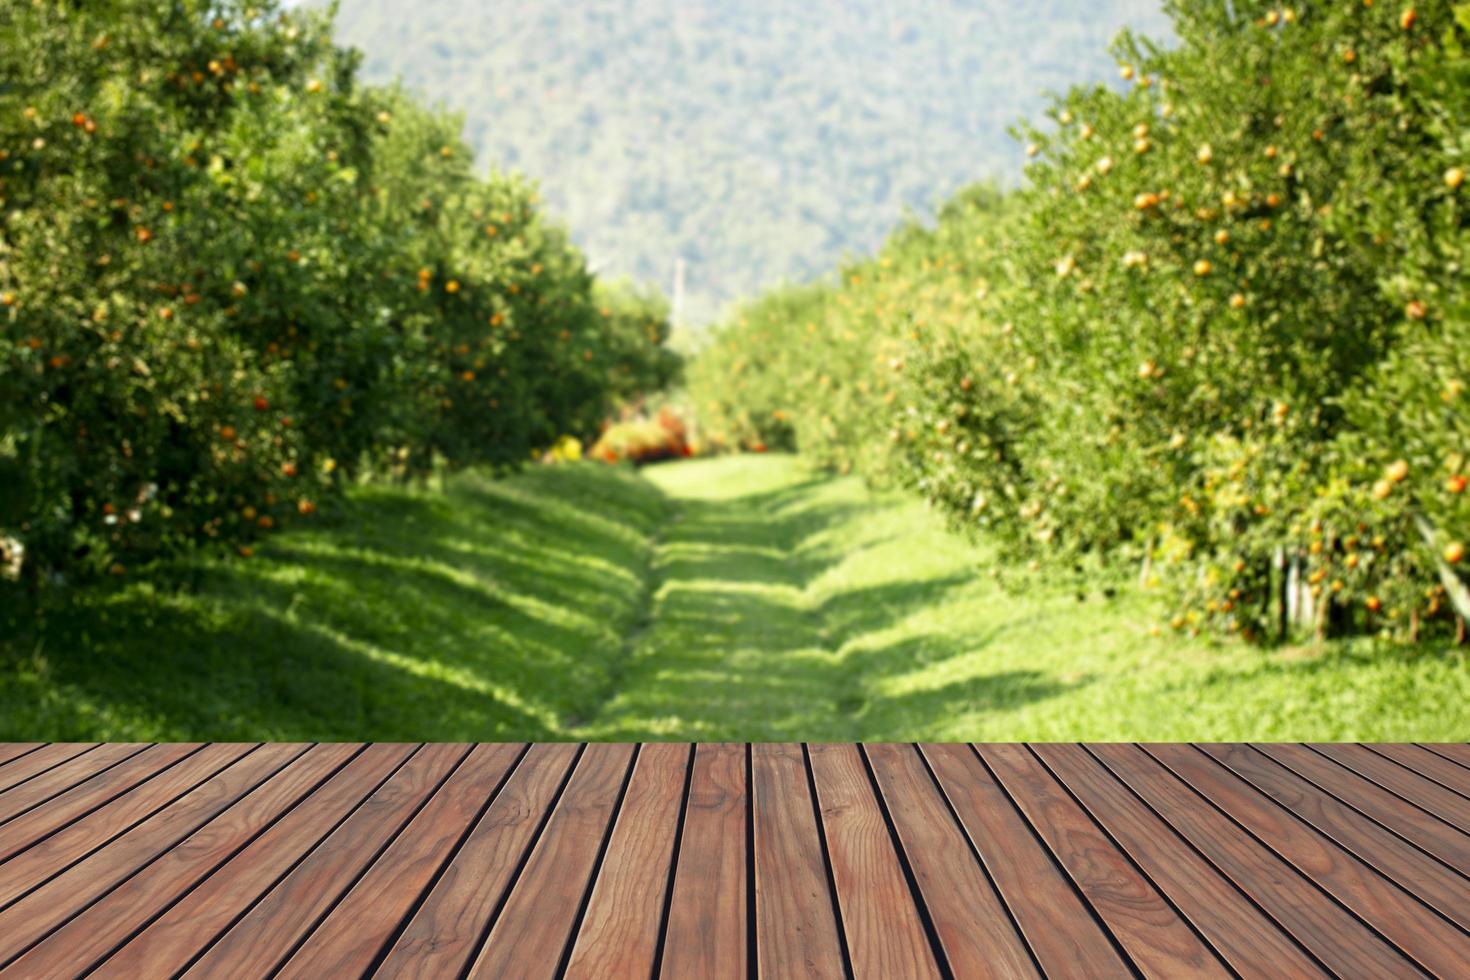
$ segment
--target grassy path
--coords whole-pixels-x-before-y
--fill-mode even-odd
[[[923,507],[904,497],[872,494],[856,480],[812,475],[790,456],[755,456],[684,462],[635,472],[593,465],[534,469],[505,481],[465,475],[438,492],[364,488],[332,522],[283,534],[253,560],[212,562],[182,570],[202,580],[195,590],[177,590],[157,580],[65,597],[41,621],[0,611],[0,738],[225,739],[1231,739],[1463,739],[1470,734],[1470,671],[1458,652],[1355,644],[1271,651],[1149,635],[1158,613],[1149,596],[1122,585],[1116,598],[1012,567],[995,576],[987,551],[946,533]]]

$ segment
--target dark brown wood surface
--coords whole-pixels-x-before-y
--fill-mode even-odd
[[[0,977],[788,977],[1152,977],[1465,976],[1470,959],[1470,753],[1464,745],[1108,744],[903,745],[803,744],[164,745],[0,743]]]

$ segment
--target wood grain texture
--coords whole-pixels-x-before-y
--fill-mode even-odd
[[[748,975],[749,932],[747,877],[747,824],[750,802],[746,773],[746,747],[738,744],[702,744],[696,747],[683,831],[664,940],[661,974],[665,978],[706,977],[716,980],[740,980]]]
[[[1276,802],[1280,806],[1375,869],[1409,893],[1434,907],[1441,915],[1470,930],[1470,909],[1465,901],[1470,895],[1470,882],[1403,839],[1334,798],[1318,791],[1311,783],[1248,746],[1233,744],[1200,745],[1201,750]]]
[[[0,912],[0,963],[8,962],[81,909],[182,840],[259,785],[306,749],[306,745],[272,744],[247,753],[223,771],[184,794],[71,867],[42,884]]]
[[[587,747],[545,829],[468,974],[472,977],[489,978],[516,977],[520,978],[555,977],[562,953],[572,939],[583,899],[589,887],[627,779],[635,748],[627,745],[594,744]]]
[[[467,755],[469,746],[453,744],[424,745],[361,805],[266,894],[192,965],[185,976],[243,979],[271,974],[333,905]]]
[[[1419,743],[1425,748],[1464,767],[1470,768],[1470,744],[1462,743]]]
[[[1080,745],[1036,745],[1035,753],[1149,878],[1237,973],[1250,977],[1321,977],[1329,975],[1273,920],[1264,915],[1250,897],[1193,848],[1172,826],[1124,787]]]
[[[1323,963],[1343,976],[1367,970],[1382,976],[1414,976],[1420,972],[1399,952],[1350,913],[1324,898],[1318,886],[1256,840],[1242,834],[1229,818],[1207,804],[1188,786],[1139,747],[1131,745],[1097,745],[1092,750],[1101,761],[1236,884],[1248,888],[1253,899]]]
[[[393,944],[376,976],[433,979],[459,975],[479,949],[480,942],[528,850],[561,790],[580,751],[578,745],[546,744],[533,746],[448,866],[412,920]]]
[[[522,745],[480,744],[473,751],[381,857],[312,933],[310,942],[302,946],[276,976],[282,978],[346,977],[367,974],[403,921],[484,808],[492,802],[500,785],[522,754]]]
[[[1470,829],[1464,745],[610,745],[0,745],[0,914],[0,979],[64,976],[139,977],[650,977],[1184,977],[1461,976],[1470,957]]]
[[[1448,976],[1470,962],[1470,936],[1437,915],[1427,914],[1424,905],[1310,825],[1295,817],[1199,750],[1185,745],[1152,745],[1146,751],[1255,836],[1260,841],[1379,932],[1431,972]]]
[[[585,914],[578,929],[566,975],[570,978],[595,978],[609,975],[651,977],[657,954],[661,925],[692,749],[691,745],[657,744],[641,748]]]
[[[976,852],[980,857],[1047,977],[1131,977],[1132,973],[1072,886],[976,754],[966,745],[927,745],[920,748]],[[1070,929],[1057,930],[1056,921],[1069,921]]]
[[[0,768],[0,794],[6,793],[36,776],[99,747],[97,743],[52,743],[25,754]]]
[[[1040,975],[1027,948],[980,864],[974,858],[964,834],[952,817],[915,748],[909,745],[872,745],[865,748],[881,792],[931,918],[948,963],[956,977],[1035,977]]]
[[[1368,744],[1368,749],[1426,777],[1466,798],[1466,806],[1470,808],[1470,770],[1420,746],[1409,744]]]
[[[0,829],[0,862],[6,859],[117,797],[197,751],[202,746],[187,744],[171,744],[155,746],[46,801],[45,806],[39,806],[6,822]]]
[[[1404,800],[1370,780],[1301,745],[1270,744],[1254,746],[1255,750],[1303,777],[1328,795],[1345,802],[1464,875],[1470,875],[1470,835]]]
[[[18,743],[0,743],[0,770],[14,760],[30,753],[44,746],[46,743],[36,742]]]
[[[0,795],[0,825],[70,790],[128,759],[146,750],[149,746],[143,743],[112,743],[102,745],[35,776]]]
[[[204,880],[264,828],[297,803],[356,753],[360,746],[337,744],[316,746],[271,777],[265,783],[87,908],[14,963],[12,968],[22,976],[57,976],[90,970],[139,932],[195,885]]]
[[[1223,978],[1231,974],[1146,876],[1135,867],[1025,745],[975,745],[974,747],[1060,863],[1142,974],[1149,977],[1166,978],[1181,976]]]
[[[827,877],[826,863],[816,821],[802,746],[794,744],[754,744],[751,761],[754,826],[754,850],[757,960],[761,975],[789,975],[807,977],[839,977],[844,975],[843,947]]]
[[[845,925],[853,971],[857,978],[939,977],[939,968],[914,895],[911,890],[859,748],[850,744],[810,745],[809,753],[841,917]]]
[[[95,976],[119,978],[172,975],[182,970],[302,856],[412,754],[413,746],[376,745],[366,748],[303,801],[246,846],[99,967]]]
[[[163,773],[158,777],[132,789],[48,837],[8,857],[0,866],[0,907],[4,908],[35,886],[121,836],[139,823],[233,764],[254,747],[241,745],[211,745]]]
[[[1470,826],[1470,801],[1435,782],[1360,745],[1334,743],[1310,744],[1312,749],[1385,788],[1454,827],[1459,828]]]

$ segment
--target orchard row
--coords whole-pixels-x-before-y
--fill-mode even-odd
[[[1119,42],[1120,84],[1076,89],[1055,101],[1045,125],[1025,128],[1028,182],[1014,194],[974,187],[947,203],[934,226],[901,228],[875,258],[842,269],[840,283],[777,291],[744,308],[690,367],[690,387],[708,429],[729,439],[795,446],[828,465],[915,488],[959,523],[1003,541],[1026,561],[1137,561],[1145,581],[1175,595],[1177,630],[1221,629],[1261,641],[1298,632],[1385,632],[1404,637],[1463,630],[1470,599],[1461,583],[1470,535],[1470,393],[1470,187],[1470,4],[1433,1],[1406,7],[1364,2],[1302,5],[1203,0],[1173,6],[1177,43],[1164,49],[1125,34]]]
[[[651,298],[596,282],[563,231],[541,216],[533,187],[517,176],[476,174],[457,119],[419,106],[401,92],[359,84],[356,54],[334,47],[324,17],[279,11],[273,0],[123,0],[105,5],[24,0],[0,14],[0,353],[0,575],[125,571],[136,561],[215,540],[248,554],[259,535],[314,512],[322,499],[365,470],[413,476],[438,465],[512,467],[565,434],[591,435],[615,402],[666,381],[674,367],[663,308]]]

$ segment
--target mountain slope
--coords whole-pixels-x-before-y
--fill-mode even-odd
[[[1114,75],[1106,41],[1124,23],[1155,36],[1165,29],[1157,0],[1033,0],[1022,8],[1005,0],[930,0],[902,5],[871,0],[816,0],[798,5],[768,0],[527,0],[496,5],[464,0],[341,0],[337,36],[366,52],[366,75],[382,82],[399,76],[413,90],[465,112],[467,135],[486,160],[539,177],[551,208],[566,219],[599,268],[670,286],[676,255],[688,261],[688,320],[707,319],[723,302],[784,278],[807,279],[850,250],[870,250],[906,208],[925,209],[962,184],[984,177],[1014,180],[1020,155],[1005,129],[1019,117],[1039,110],[1041,92]]]

